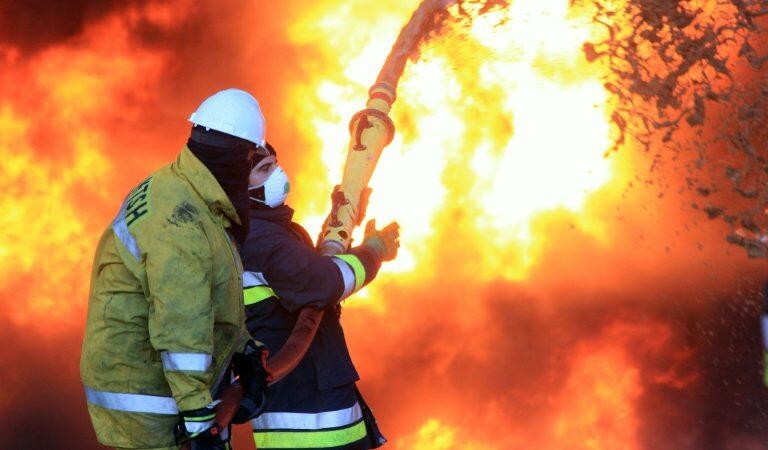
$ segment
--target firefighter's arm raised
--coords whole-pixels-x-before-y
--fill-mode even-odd
[[[371,246],[369,242],[352,249],[347,253],[331,257],[319,254],[315,249],[282,233],[251,233],[245,247],[243,261],[246,272],[252,267],[260,267],[260,273],[278,298],[281,305],[290,311],[295,311],[305,307],[324,309],[331,307],[353,294],[374,279],[383,260],[394,258],[392,251],[386,252],[379,251],[386,246],[396,253],[397,239],[395,226],[395,233],[380,235],[382,246]]]

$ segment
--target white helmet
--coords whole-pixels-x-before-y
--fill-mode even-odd
[[[266,123],[258,102],[253,96],[242,90],[231,88],[216,93],[203,101],[195,112],[188,119],[194,124],[228,134],[251,142],[259,146],[265,146],[265,133]]]

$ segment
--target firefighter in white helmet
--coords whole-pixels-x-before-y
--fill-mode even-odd
[[[112,447],[138,449],[176,449],[183,444],[195,449],[227,449],[228,431],[215,422],[216,399],[232,376],[227,373],[234,354],[239,353],[237,360],[249,362],[237,369],[246,391],[238,416],[241,423],[255,416],[263,403],[266,380],[260,361],[261,345],[252,340],[244,325],[242,266],[236,246],[247,236],[249,217],[248,177],[258,153],[265,154],[265,122],[258,103],[249,93],[229,88],[205,100],[190,118],[193,126],[189,140],[176,161],[154,172],[127,195],[116,218],[103,234],[97,248],[91,280],[88,313],[81,360],[81,374],[90,415],[99,442]]]

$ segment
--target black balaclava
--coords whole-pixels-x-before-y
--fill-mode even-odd
[[[263,201],[265,199],[264,186],[253,188],[249,187],[250,208],[260,210],[270,210],[272,208],[265,204],[254,200],[254,198],[259,199]],[[273,146],[266,142],[265,147],[269,154],[257,154],[253,162],[253,167],[255,167],[260,161],[269,156],[276,156],[276,151]]]
[[[253,164],[248,159],[249,150],[257,150],[256,145],[246,140],[213,130],[208,130],[200,126],[193,126],[187,145],[193,154],[202,162],[215,178],[233,204],[242,224],[231,223],[231,232],[241,246],[245,240],[249,229],[249,206],[248,179]]]

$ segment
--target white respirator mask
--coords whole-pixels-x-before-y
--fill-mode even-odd
[[[263,185],[249,187],[249,196],[251,200],[264,204],[272,208],[278,207],[284,203],[290,190],[289,178],[283,169],[278,164]]]

